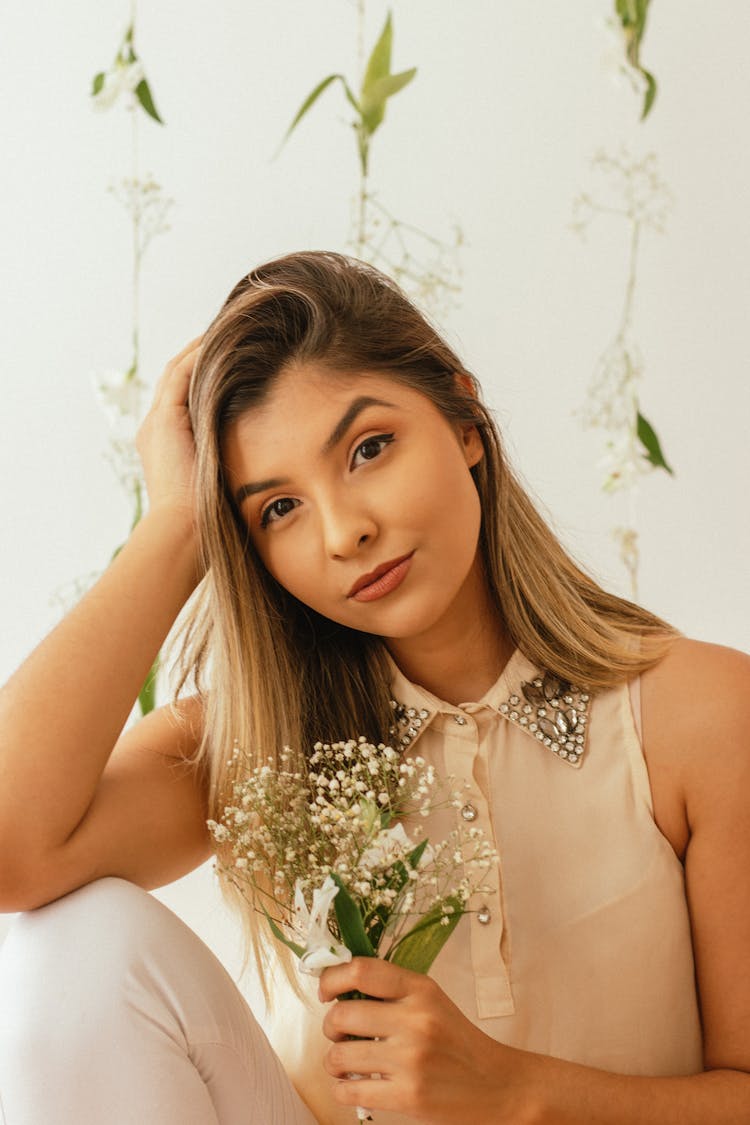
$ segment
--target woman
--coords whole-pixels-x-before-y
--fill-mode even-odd
[[[151,508],[101,581],[16,673],[2,695],[1,907],[23,912],[5,949],[0,1084],[7,1125],[44,1121],[345,1123],[363,1103],[382,1124],[459,1122],[730,1123],[750,1120],[750,885],[748,657],[685,639],[648,612],[604,592],[572,563],[512,475],[473,376],[391,282],[367,266],[334,254],[302,253],[259,267],[237,285],[211,327],[168,365],[139,436]],[[426,978],[383,962],[360,959],[326,970],[309,1005],[282,971],[269,983],[279,1022],[272,1035],[283,1069],[226,974],[182,924],[141,890],[171,882],[209,857],[206,817],[220,818],[232,768],[227,752],[235,739],[263,754],[358,735],[407,745],[467,786],[461,816],[492,833],[500,855],[495,888],[464,917]],[[183,627],[181,698],[117,738],[152,660],[196,585]],[[246,911],[244,921],[263,970],[266,933]],[[444,810],[429,821],[427,834],[444,835],[456,813]],[[353,988],[377,999],[330,1003]]]

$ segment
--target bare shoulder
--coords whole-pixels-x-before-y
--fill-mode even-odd
[[[665,657],[642,675],[643,749],[649,771],[656,821],[682,856],[691,832],[701,817],[713,815],[732,789],[750,784],[750,656],[735,649],[678,637]]]
[[[705,1067],[750,1070],[750,977],[746,971],[750,934],[750,818],[747,813],[750,790],[750,656],[722,646],[680,639],[658,665],[642,675],[644,750],[651,779],[655,818],[683,860],[703,1029]]]

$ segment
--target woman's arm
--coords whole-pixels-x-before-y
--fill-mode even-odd
[[[396,1110],[432,1125],[450,1125],[469,1119],[477,1125],[745,1125],[750,1121],[750,717],[750,658],[730,650],[679,640],[668,657],[643,677],[644,744],[658,824],[684,857],[704,1038],[705,1072],[690,1076],[650,1078],[620,1075],[511,1048],[494,1041],[467,1020],[432,981],[383,962],[361,959],[325,971],[320,982],[321,998],[327,1001],[353,988],[390,1002],[352,1001],[331,1005],[323,1027],[334,1044],[328,1052],[326,1067],[337,1080],[336,1097],[343,1104]],[[382,1073],[387,1081],[346,1081],[346,1073]],[[367,1036],[369,1040],[347,1041],[347,1035]]]
[[[36,879],[35,872],[48,871],[50,860],[81,824],[93,804],[104,768],[154,659],[178,613],[198,580],[191,500],[191,479],[194,451],[186,404],[187,387],[199,345],[196,339],[168,365],[158,387],[152,408],[139,433],[138,446],[144,463],[151,508],[100,580],[18,669],[0,695],[0,908]]]

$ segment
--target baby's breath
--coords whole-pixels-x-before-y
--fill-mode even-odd
[[[435,810],[460,806],[459,797],[423,757],[404,758],[391,747],[361,739],[317,744],[303,767],[298,756],[285,747],[277,767],[271,760],[252,766],[237,746],[230,760],[240,778],[234,782],[220,822],[209,820],[208,826],[222,853],[216,863],[256,909],[267,910],[291,937],[299,935],[293,903],[299,891],[309,907],[317,890],[332,876],[356,903],[372,948],[385,957],[419,920],[434,911],[445,926],[464,911],[473,894],[487,891],[486,878],[498,858],[479,828],[458,824],[445,840],[430,845],[416,816],[427,817]],[[329,932],[336,941],[344,940],[333,913],[327,920]],[[411,836],[406,834],[403,821],[408,818]]]

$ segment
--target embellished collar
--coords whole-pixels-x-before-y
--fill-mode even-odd
[[[590,694],[549,672],[535,668],[517,648],[496,682],[478,702],[454,706],[443,701],[422,687],[409,681],[391,659],[391,682],[394,723],[390,731],[405,750],[425,731],[437,714],[453,715],[457,723],[465,722],[464,711],[468,714],[487,708],[493,710],[571,766],[579,769],[585,749]]]

